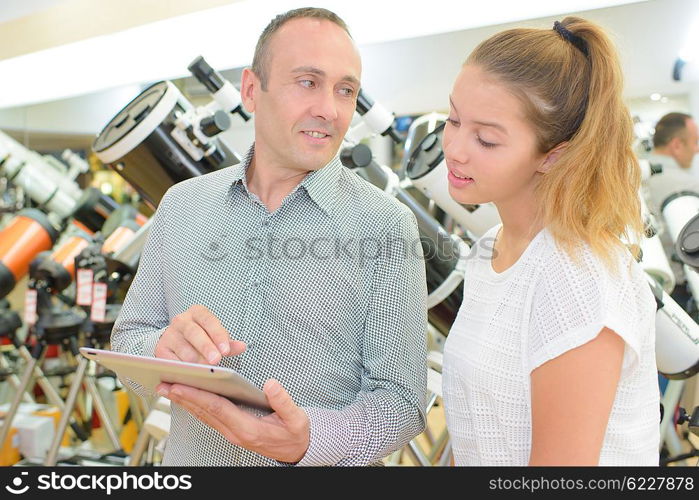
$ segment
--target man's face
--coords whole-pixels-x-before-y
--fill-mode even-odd
[[[687,169],[691,167],[693,158],[696,153],[699,152],[699,139],[697,127],[697,123],[692,119],[687,119],[684,137],[677,137],[677,143],[674,156],[679,165],[684,168]]]
[[[246,107],[255,113],[255,130],[256,152],[264,153],[266,160],[283,168],[302,171],[317,170],[327,164],[338,151],[352,119],[360,86],[361,66],[360,58],[354,43],[344,30],[330,21],[308,18],[299,18],[287,22],[270,38],[267,65],[267,91],[262,91],[258,77],[248,70],[244,73],[241,90]]]

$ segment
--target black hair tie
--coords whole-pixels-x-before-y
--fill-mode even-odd
[[[585,57],[588,57],[588,49],[587,44],[584,39],[574,34],[562,25],[559,21],[555,21],[553,29],[559,33],[559,35],[569,42],[571,43],[585,55]]]

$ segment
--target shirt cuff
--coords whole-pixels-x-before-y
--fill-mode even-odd
[[[298,462],[296,466],[325,466],[334,465],[348,456],[352,446],[350,427],[344,412],[336,410],[316,408],[304,408],[310,422],[310,438],[309,447],[303,458]]]
[[[162,335],[167,328],[167,326],[158,330],[153,331],[144,339],[143,344],[142,355],[149,357],[155,357],[155,349]]]

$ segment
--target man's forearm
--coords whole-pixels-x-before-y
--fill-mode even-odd
[[[376,462],[404,446],[425,428],[425,419],[424,412],[416,402],[411,402],[399,395],[385,390],[377,390],[370,393],[363,393],[358,400],[342,410],[315,408],[305,409],[310,421],[310,443],[308,451],[298,466],[311,466],[334,465],[341,466],[363,466]]]

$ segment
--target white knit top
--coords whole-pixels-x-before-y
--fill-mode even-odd
[[[577,264],[558,246],[546,228],[536,236],[516,263],[502,273],[495,273],[491,263],[493,243],[500,225],[489,230],[473,247],[467,262],[463,302],[444,347],[443,389],[446,417],[457,465],[488,465],[521,466],[528,464],[531,448],[531,410],[530,373],[543,363],[591,340],[606,326],[617,333],[625,342],[622,372],[601,450],[600,465],[657,465],[659,438],[659,394],[655,356],[655,302],[643,271],[627,252],[619,253],[619,272],[615,275],[584,245]]]

